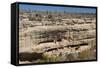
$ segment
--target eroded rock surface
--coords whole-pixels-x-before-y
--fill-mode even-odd
[[[34,13],[33,12],[33,16],[29,16],[29,14],[24,12],[23,15],[21,12],[19,18],[19,62],[20,64],[27,63],[37,63],[54,62],[70,61],[83,60],[91,60],[96,59],[96,19],[95,14],[77,14],[73,14],[67,13],[63,15],[62,13],[61,15],[53,14],[49,15],[40,13],[38,15],[34,15]]]

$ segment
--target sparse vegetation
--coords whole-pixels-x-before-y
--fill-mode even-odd
[[[89,60],[96,59],[96,53],[95,55],[96,47],[96,26],[95,21],[96,15],[91,13],[92,14],[84,14],[78,13],[80,14],[61,12],[39,11],[32,11],[30,10],[27,12],[20,11],[19,20],[19,37],[20,35],[19,42],[19,59],[20,63],[23,61],[27,61],[31,63],[40,63],[53,62],[68,61],[85,60]],[[88,47],[85,47],[86,46]]]
[[[85,60],[96,59],[96,56],[93,50],[87,49],[79,53],[79,57],[77,57],[81,60]]]

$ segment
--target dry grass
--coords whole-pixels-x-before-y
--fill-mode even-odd
[[[94,51],[95,50],[86,49],[88,50],[85,50],[81,52],[80,53],[78,58],[81,60],[86,60],[95,59],[96,57],[95,53],[96,54]]]
[[[52,55],[47,54],[43,54],[43,60],[45,60],[47,62],[56,62],[60,60],[60,57],[56,55],[50,54]]]

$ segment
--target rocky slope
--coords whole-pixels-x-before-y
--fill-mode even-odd
[[[63,16],[57,18],[57,17],[52,15],[46,18],[46,15],[42,15],[39,17],[34,16],[32,17],[24,16],[24,13],[23,15],[19,15],[21,16],[19,22],[19,62],[20,64],[27,63],[37,63],[54,62],[72,61],[81,60],[91,60],[96,59],[96,22],[95,15],[93,14],[91,14],[89,18],[89,14],[85,15],[87,17],[82,17],[82,14],[77,14],[81,17],[74,17],[78,15],[74,14],[69,17],[71,18],[66,17],[67,15],[63,18]]]

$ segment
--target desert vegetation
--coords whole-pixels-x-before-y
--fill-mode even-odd
[[[72,61],[89,60],[95,60],[96,58],[96,14],[94,13],[74,13],[60,12],[42,11],[33,11],[29,10],[31,11],[20,11],[19,14],[19,63],[21,64],[26,63],[38,63],[55,62]]]

